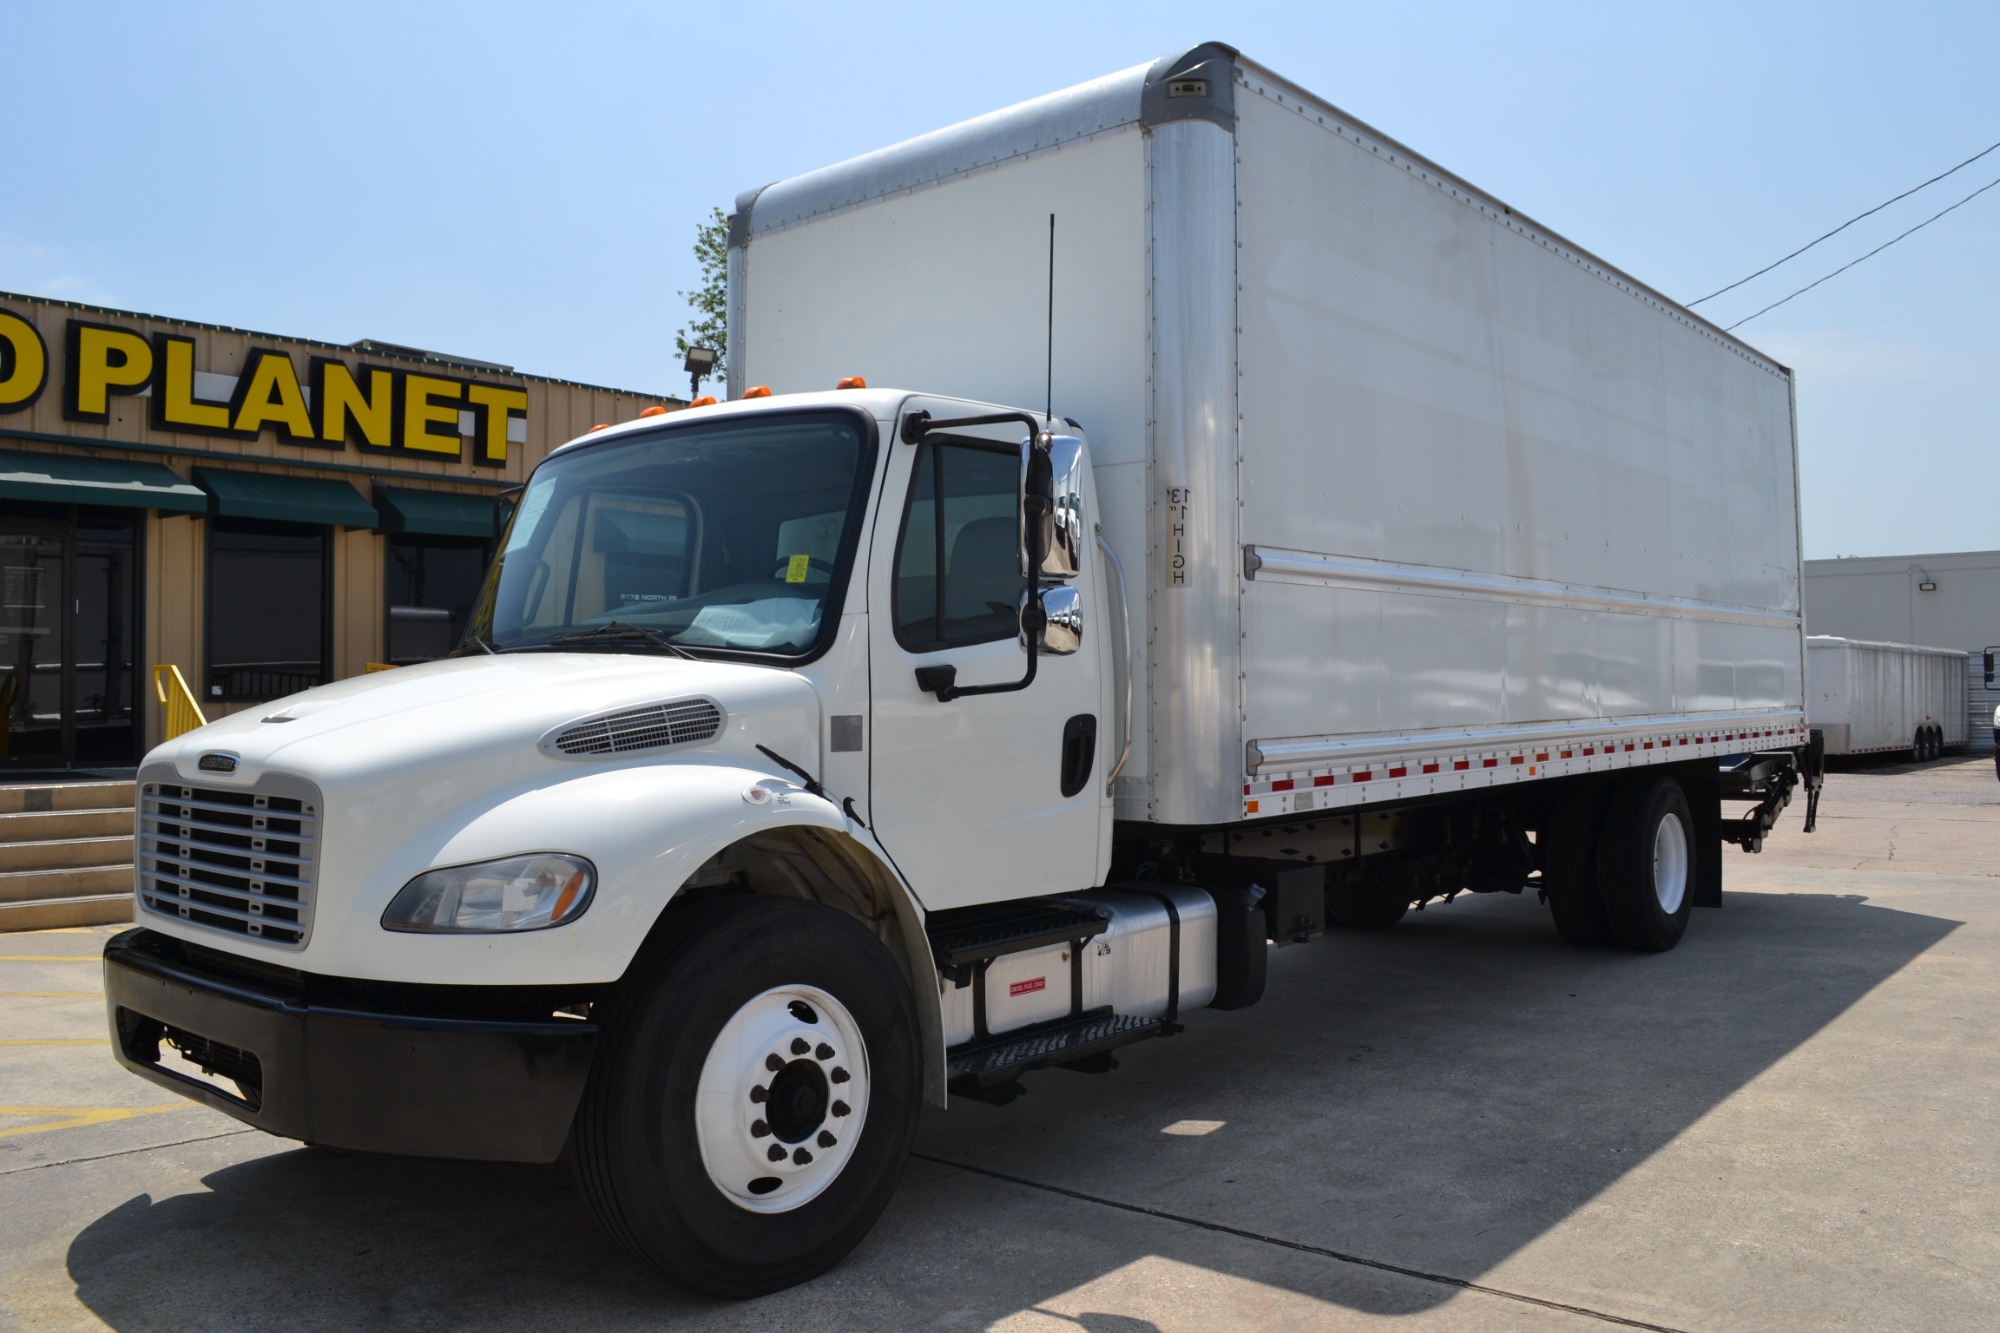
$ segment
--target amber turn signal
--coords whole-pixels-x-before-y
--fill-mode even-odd
[[[848,376],[840,379],[836,385],[836,390],[863,389],[868,388],[865,378],[861,376]]]

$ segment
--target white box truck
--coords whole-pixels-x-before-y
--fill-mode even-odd
[[[1970,654],[1961,650],[1813,635],[1807,638],[1807,715],[1810,726],[1821,734],[1828,757],[1906,751],[1918,762],[1938,759],[1946,749],[1960,750],[1968,741]]]
[[[1011,1098],[1032,1069],[1109,1069],[1115,1049],[1260,998],[1268,949],[1472,890],[1541,894],[1572,942],[1670,949],[1697,905],[1719,906],[1724,842],[1755,848],[1794,790],[1815,780],[1805,725],[1793,385],[1786,368],[1427,160],[1222,45],[1206,45],[743,196],[730,231],[732,401],[605,428],[554,451],[528,481],[462,646],[452,659],[333,684],[205,727],[154,750],[139,773],[136,927],[106,950],[111,1032],[127,1068],[275,1134],[354,1150],[549,1162],[571,1144],[583,1190],[613,1236],[695,1286],[742,1295],[804,1280],[843,1256],[886,1206],[924,1101]]]

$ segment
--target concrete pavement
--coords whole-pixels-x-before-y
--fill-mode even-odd
[[[1728,906],[1698,915],[1682,948],[1657,958],[1565,949],[1532,898],[1461,898],[1381,935],[1348,935],[1274,952],[1269,997],[1255,1010],[1191,1015],[1185,1034],[1131,1048],[1111,1075],[1040,1074],[1016,1105],[927,1111],[916,1156],[885,1220],[850,1260],[818,1282],[752,1303],[693,1299],[620,1255],[598,1235],[562,1170],[370,1159],[297,1148],[161,1094],[111,1063],[92,962],[108,930],[0,936],[0,1042],[0,1090],[0,1325],[50,1329],[852,1327],[1057,1329],[1344,1328],[1983,1328],[2000,1323],[2000,1190],[1995,1190],[2000,979],[2000,789],[1989,761],[1965,760],[1916,769],[1878,764],[1833,775],[1816,835],[1802,836],[1797,805],[1763,857],[1728,853]]]

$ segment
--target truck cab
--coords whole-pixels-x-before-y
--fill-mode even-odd
[[[646,966],[686,951],[683,926],[760,930],[759,898],[809,942],[830,929],[873,965],[875,989],[896,992],[901,1061],[866,1054],[864,1004],[825,982],[782,1005],[741,1019],[756,1028],[847,1030],[840,1057],[759,1085],[757,1060],[731,1082],[792,1096],[799,1147],[728,1186],[765,1213],[800,1207],[845,1165],[829,1123],[859,1088],[908,1123],[922,1093],[943,1101],[947,1014],[926,924],[939,913],[1086,890],[1105,881],[1111,846],[1110,783],[1125,743],[1124,610],[1115,559],[1096,539],[1086,440],[1075,427],[1015,409],[889,390],[854,389],[743,400],[601,429],[553,451],[526,483],[462,645],[448,660],[347,680],[213,723],[154,750],[139,772],[137,925],[106,956],[116,1050],[127,1068],[272,1132],[335,1148],[545,1162],[563,1149],[593,1076],[605,1080],[605,1010],[644,1005]],[[771,1118],[734,1116],[693,1159],[769,1157]]]

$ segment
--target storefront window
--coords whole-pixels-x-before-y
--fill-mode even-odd
[[[307,525],[221,517],[209,523],[207,619],[208,625],[208,698],[223,700],[270,700],[321,684],[330,679],[328,656],[329,565],[327,529]]]
[[[440,658],[449,654],[462,638],[469,609],[481,589],[491,545],[480,539],[435,536],[403,535],[389,538],[386,564],[387,646],[388,662],[399,666]]]

